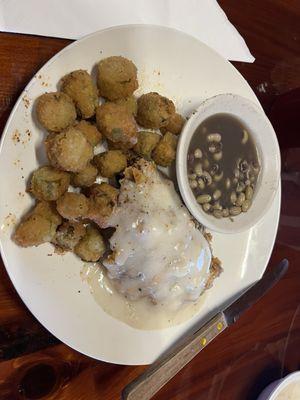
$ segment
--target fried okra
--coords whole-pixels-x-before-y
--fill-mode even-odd
[[[29,191],[39,200],[51,201],[55,201],[63,194],[67,191],[70,183],[70,175],[66,172],[58,170],[50,166],[43,166],[36,170],[33,174],[31,179]]]
[[[113,103],[107,102],[97,108],[96,113],[97,127],[103,134],[107,139],[113,142],[121,142],[125,144],[129,147],[132,147],[137,141],[137,128],[136,123],[132,115],[128,113],[124,106]]]
[[[57,226],[61,224],[62,219],[55,209],[54,204],[43,201],[38,203],[32,211],[21,221],[16,230],[13,236],[13,239],[17,245],[24,247],[37,246],[43,243],[50,242],[54,237],[56,232]]]
[[[66,219],[75,220],[86,217],[89,207],[89,201],[82,193],[77,193],[67,192],[61,197],[56,202],[57,206],[57,210],[60,215]]]
[[[113,56],[101,60],[98,64],[98,74],[97,81],[100,95],[112,101],[131,96],[138,87],[137,74],[137,69],[133,62],[121,56]]]
[[[175,135],[179,135],[181,132],[185,122],[185,120],[180,114],[176,113],[170,117],[168,124],[160,129],[162,133],[170,132],[171,133]]]
[[[97,262],[104,253],[106,249],[104,240],[98,229],[92,226],[88,226],[86,230],[86,234],[85,235],[74,248],[74,252],[84,261],[89,262]]]
[[[50,135],[45,142],[48,159],[53,167],[70,172],[78,172],[84,169],[93,156],[93,148],[78,128],[71,127],[66,130],[58,134],[54,134]]]
[[[109,219],[116,204],[119,191],[112,186],[106,183],[102,183],[100,184],[95,184],[89,189],[90,193],[89,200],[89,208],[87,217],[93,221],[102,228],[106,228]]]
[[[75,128],[81,131],[86,138],[89,143],[94,147],[100,143],[102,139],[102,135],[98,130],[96,126],[87,121],[83,120],[80,121],[80,122],[75,125]]]
[[[86,233],[86,229],[84,225],[79,222],[70,221],[66,221],[61,225],[59,226],[57,230],[54,238],[52,242],[59,247],[64,250],[73,250],[74,248],[83,237]]]
[[[167,98],[162,96],[155,92],[149,92],[151,93],[143,94],[138,100],[137,121],[142,127],[149,128],[158,129],[168,124],[171,117],[175,112],[175,107],[173,102]]]
[[[109,197],[112,201],[116,202],[119,192],[119,190],[111,185],[105,182],[103,182],[99,184],[96,183],[92,185],[89,189],[89,192],[90,196],[100,196],[105,195]]]
[[[127,160],[126,156],[122,151],[118,150],[109,150],[109,151],[101,153],[95,156],[93,160],[94,164],[96,165],[101,176],[110,178],[114,176],[115,174],[120,172],[126,168],[127,164]]]
[[[76,110],[74,104],[72,100],[67,94],[59,92],[50,92],[42,95],[37,99],[36,110],[37,119],[43,127],[49,131],[59,132],[73,124],[76,118]]]
[[[51,202],[41,201],[39,202],[38,202],[34,210],[35,214],[38,214],[45,217],[46,218],[51,221],[52,224],[56,226],[60,225],[62,221],[61,217],[57,212],[55,208],[55,203]]]
[[[116,104],[124,106],[126,108],[127,112],[131,114],[135,117],[136,117],[137,113],[137,101],[136,97],[132,96],[128,96],[130,97],[120,99],[115,101]]]
[[[107,144],[108,150],[121,150],[126,156],[128,159],[128,154],[131,153],[131,154],[133,153],[133,149],[131,146],[130,148],[125,144],[121,142],[112,142],[108,140],[107,139]]]
[[[159,165],[165,167],[170,165],[175,158],[176,156],[177,139],[174,135],[169,132],[167,132],[161,139],[155,148],[152,153],[152,157],[155,162]]]
[[[84,169],[77,173],[72,174],[71,181],[71,182],[73,186],[84,187],[88,187],[90,186],[94,183],[96,178],[98,174],[98,170],[95,166],[90,163],[89,163]]]
[[[133,147],[133,149],[136,153],[145,158],[149,159],[151,158],[151,154],[153,150],[159,141],[160,141],[161,137],[159,134],[149,131],[141,131],[139,132],[138,133],[138,140],[137,144]]]
[[[84,70],[77,70],[70,73],[62,78],[61,87],[61,91],[65,93],[70,96],[74,103],[77,111],[78,116],[84,119],[90,118],[95,114],[95,110],[98,105],[98,93],[97,88],[88,72]]]

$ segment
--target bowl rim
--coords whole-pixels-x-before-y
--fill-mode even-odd
[[[270,394],[270,397],[265,400],[276,400],[276,396],[280,394],[280,392],[284,389],[292,382],[300,381],[300,371],[295,371],[282,378],[278,384]]]
[[[264,112],[260,104],[257,104],[250,100],[242,96],[232,93],[223,93],[204,99],[192,113],[185,124],[178,141],[176,160],[176,173],[178,185],[184,203],[196,220],[209,229],[220,233],[233,234],[242,232],[249,229],[259,222],[263,217],[266,211],[273,202],[279,186],[281,165],[280,150],[276,134],[271,123]],[[238,110],[239,105],[241,107],[245,106],[253,113],[257,114],[262,122],[264,123],[273,147],[274,176],[275,176],[269,198],[264,203],[260,211],[255,214],[252,218],[237,228],[234,224],[230,225],[224,227],[224,219],[218,219],[206,214],[198,204],[188,184],[186,160],[188,146],[196,128],[194,126],[197,120],[197,127],[206,119],[212,115],[219,113],[227,113],[236,117],[243,122],[243,115]],[[257,146],[262,167],[255,196],[261,188],[261,180],[264,175],[264,159],[267,154],[263,151],[259,138],[256,145]],[[230,112],[222,110],[222,100],[228,104],[233,104],[233,108]],[[209,109],[215,106],[220,109],[210,113]],[[237,218],[242,219],[244,214],[240,214]],[[202,115],[208,112],[209,115]],[[234,108],[238,104],[237,110]]]

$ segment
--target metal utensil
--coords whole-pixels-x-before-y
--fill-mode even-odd
[[[221,312],[217,314],[203,326],[196,327],[195,332],[186,336],[178,343],[173,346],[170,351],[151,365],[146,371],[125,387],[122,393],[122,400],[146,400],[150,399],[171,379],[206,346],[216,337],[229,326],[235,323],[243,313],[248,309],[272,288],[281,278],[286,272],[288,268],[288,260],[284,259],[274,268],[269,271],[256,283],[248,289],[236,300]]]

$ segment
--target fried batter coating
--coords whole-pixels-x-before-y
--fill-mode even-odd
[[[133,153],[133,149],[131,146],[129,147],[125,144],[121,142],[115,142],[115,143],[108,140],[107,141],[108,150],[121,150],[127,157],[128,153]]]
[[[169,132],[167,132],[161,139],[155,148],[152,153],[152,157],[153,159],[158,165],[166,167],[170,165],[175,158],[176,156],[176,152],[177,140],[176,136],[175,136]]]
[[[67,192],[61,197],[57,201],[57,210],[60,215],[66,219],[75,220],[86,217],[89,207],[89,201],[82,193],[77,193]]]
[[[76,110],[74,104],[72,100],[67,94],[59,92],[50,92],[42,95],[37,99],[36,112],[37,118],[40,123],[43,127],[49,131],[58,132],[68,127],[73,124],[76,118]]]
[[[106,183],[102,183],[100,184],[94,184],[90,189],[90,195],[89,199],[90,201],[88,213],[87,217],[93,221],[102,228],[106,228],[108,220],[111,215],[116,204],[119,191],[112,186]]]
[[[173,102],[167,98],[162,96],[155,92],[150,92],[141,96],[138,100],[137,122],[143,127],[148,128],[158,129],[168,124],[171,117],[175,112],[175,107]]]
[[[83,120],[80,121],[80,122],[75,125],[75,128],[81,131],[86,138],[89,143],[94,147],[100,143],[102,139],[102,135],[98,130],[96,126],[87,121]]]
[[[92,185],[95,181],[96,178],[98,174],[98,170],[95,166],[90,163],[84,168],[84,169],[77,173],[72,174],[71,181],[73,186],[84,187],[88,187]]]
[[[176,113],[170,117],[168,124],[160,129],[162,133],[170,132],[171,133],[175,135],[179,135],[181,132],[184,125],[186,121],[180,114]]]
[[[99,154],[94,157],[93,162],[97,167],[101,176],[110,178],[114,176],[115,174],[120,172],[126,168],[127,164],[127,160],[126,155],[119,150],[110,150]]]
[[[113,103],[108,102],[103,104],[97,108],[96,113],[97,127],[103,134],[107,139],[113,142],[121,142],[131,147],[137,142],[137,128],[136,123],[132,115],[128,113],[124,106]]]
[[[92,79],[89,73],[85,70],[77,70],[70,73],[62,78],[61,91],[65,93],[70,96],[74,103],[78,114],[81,118],[86,119],[92,117],[95,113],[96,108],[98,105],[98,93],[97,88]]]
[[[73,250],[74,248],[83,237],[86,233],[86,229],[84,225],[79,222],[70,221],[66,221],[61,225],[59,226],[56,232],[54,239],[53,238],[52,243],[64,250]]]
[[[104,254],[106,248],[104,240],[98,229],[92,226],[88,226],[86,230],[86,234],[79,242],[75,247],[74,251],[83,261],[90,262],[94,262],[98,261],[100,257]]]
[[[89,192],[90,196],[98,196],[107,195],[112,201],[116,202],[119,192],[119,190],[111,185],[105,182],[103,182],[99,184],[96,183],[92,185],[89,189]]]
[[[141,156],[147,159],[151,159],[151,154],[153,150],[159,141],[160,141],[161,137],[159,134],[149,131],[142,131],[138,132],[138,141],[136,145],[133,148],[134,151]]]
[[[67,191],[70,183],[70,175],[66,172],[58,170],[50,166],[43,166],[36,170],[33,174],[31,179],[29,191],[39,200],[52,201],[56,201],[61,195]]]
[[[65,171],[74,172],[78,172],[84,169],[93,156],[93,148],[81,131],[72,126],[66,130],[58,134],[49,135],[45,142],[46,150],[48,158],[52,166]]]
[[[137,69],[133,62],[121,56],[113,56],[101,60],[98,65],[98,76],[97,81],[100,95],[110,100],[115,100],[131,96],[138,87],[137,74]]]
[[[52,224],[57,226],[61,224],[62,220],[60,215],[58,214],[56,209],[55,208],[55,203],[42,201],[38,202],[34,210],[33,210],[35,214],[37,214],[43,216],[49,220]]]
[[[42,201],[38,203],[32,211],[21,221],[16,230],[13,236],[13,239],[17,245],[24,247],[37,246],[43,243],[50,242],[55,235],[57,227],[61,222],[62,220],[59,214],[57,213],[53,204]]]
[[[126,108],[127,112],[131,114],[135,117],[136,117],[137,113],[137,101],[136,97],[132,96],[128,96],[130,97],[120,99],[115,101],[116,104],[124,106]]]

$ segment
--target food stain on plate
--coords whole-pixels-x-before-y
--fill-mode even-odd
[[[158,73],[155,69],[152,75],[148,71],[147,73],[145,68],[141,67],[139,69],[138,75],[139,83],[139,87],[135,93],[135,95],[139,96],[143,94],[145,92],[144,88],[147,87],[151,88],[151,91],[164,92],[165,90],[164,84],[161,80],[161,72]]]
[[[31,99],[27,96],[29,95],[25,94],[24,95],[22,98],[23,103],[25,108],[27,109],[29,108],[31,104]]]
[[[0,229],[3,233],[7,233],[9,229],[10,230],[16,225],[17,219],[15,214],[11,213],[9,213],[4,219],[1,225]]]
[[[20,199],[24,199],[26,194],[26,192],[20,192],[19,190],[18,194],[18,198]]]
[[[51,83],[49,82],[50,78],[49,76],[44,76],[41,74],[37,75],[35,75],[35,77],[39,82],[41,85],[42,86],[46,88],[51,86]]]
[[[21,139],[20,138],[20,133],[18,129],[15,129],[12,134],[12,140],[15,145],[18,145],[16,144],[20,143]]]
[[[32,133],[30,129],[26,129],[24,133],[22,133],[17,129],[15,129],[12,134],[12,140],[15,146],[16,145],[21,144],[25,147],[30,142],[32,137]]]

